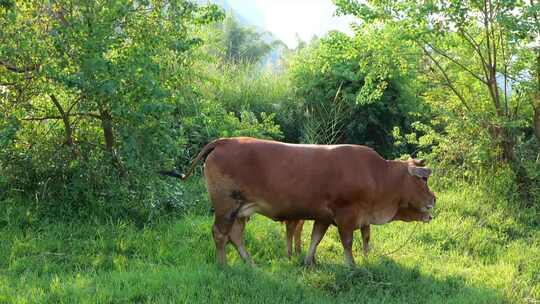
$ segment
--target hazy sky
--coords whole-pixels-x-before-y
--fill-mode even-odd
[[[296,34],[303,40],[309,40],[315,35],[319,36],[323,35],[329,31],[335,29],[349,33],[351,32],[349,25],[355,19],[350,17],[334,17],[335,7],[331,0],[228,0],[229,5],[239,14],[250,22],[271,32],[290,47],[295,47],[297,43]]]

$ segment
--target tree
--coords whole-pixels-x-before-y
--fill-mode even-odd
[[[223,22],[222,43],[224,50],[224,57],[226,61],[237,64],[238,63],[257,63],[272,50],[276,42],[266,42],[263,37],[266,33],[261,33],[253,28],[240,25],[233,15],[229,13]]]
[[[530,70],[535,71],[536,81],[536,85],[533,85],[534,91],[532,100],[533,112],[533,124],[538,145],[540,146],[540,2],[535,0],[530,0],[524,11],[523,16],[515,16],[516,20],[513,22],[523,25],[518,28],[525,39],[528,39],[530,43],[528,45],[533,53],[535,58],[533,68]],[[540,158],[540,151],[539,156]]]
[[[1,101],[8,114],[23,122],[34,123],[55,120],[62,120],[65,136],[64,144],[77,154],[75,132],[81,120],[87,120],[89,125],[101,128],[104,148],[120,172],[124,170],[118,151],[118,131],[130,129],[129,123],[135,124],[144,117],[154,117],[166,111],[174,92],[189,63],[188,58],[190,51],[200,43],[200,39],[191,36],[189,27],[219,19],[221,15],[216,6],[199,7],[188,1],[139,1],[118,0],[113,2],[65,0],[52,2],[34,1],[24,1],[0,8],[0,81],[9,95]],[[121,136],[134,134],[129,131]]]
[[[164,187],[157,176],[148,175],[149,170],[172,165],[183,153],[183,129],[179,122],[180,108],[188,101],[194,103],[198,102],[192,65],[198,57],[198,48],[203,42],[194,31],[202,25],[219,20],[224,16],[216,6],[198,6],[189,1],[178,0],[160,1],[138,1],[124,0],[102,1],[60,0],[56,1],[14,1],[7,5],[0,1],[0,174],[3,189],[22,189],[24,194],[39,196],[40,204],[52,203],[48,207],[39,209],[77,212],[119,207],[118,212],[133,211],[135,205],[145,213],[161,199],[168,200],[171,193],[155,192]]]
[[[503,159],[510,164],[516,173],[522,185],[530,182],[521,162],[517,157],[515,151],[519,122],[521,118],[518,111],[523,111],[517,99],[512,97],[509,90],[511,84],[515,84],[523,70],[517,66],[520,47],[525,43],[521,18],[530,9],[521,1],[484,0],[480,1],[449,1],[445,0],[411,1],[369,1],[362,3],[352,0],[335,0],[340,13],[353,14],[368,23],[390,23],[398,25],[402,30],[402,39],[416,42],[431,63],[430,68],[436,73],[443,84],[454,94],[461,104],[461,110],[474,120],[482,129],[487,130],[492,140],[500,149]],[[489,107],[485,107],[483,97],[490,101]]]

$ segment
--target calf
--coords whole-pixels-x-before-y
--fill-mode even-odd
[[[293,241],[294,243],[294,252],[298,255],[301,251],[301,235],[303,228],[304,220],[292,220],[290,221],[285,221],[286,231],[286,238],[287,254],[290,258],[293,253]],[[422,212],[413,208],[408,207],[399,209],[391,221],[403,221],[407,222],[416,221],[429,222],[432,218],[431,212]],[[364,255],[367,256],[369,250],[370,230],[370,226],[363,226],[361,229],[363,244]]]

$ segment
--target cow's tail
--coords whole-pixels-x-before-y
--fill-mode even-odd
[[[159,171],[160,174],[178,178],[182,180],[184,180],[188,178],[193,172],[195,168],[200,161],[201,159],[205,159],[216,147],[219,143],[223,141],[222,139],[218,139],[209,143],[205,146],[203,148],[198,154],[192,162],[191,165],[186,174],[181,174],[174,171]]]

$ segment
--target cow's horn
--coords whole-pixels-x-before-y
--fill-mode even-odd
[[[415,159],[413,160],[415,164],[415,165],[423,167],[426,164],[425,159]]]

